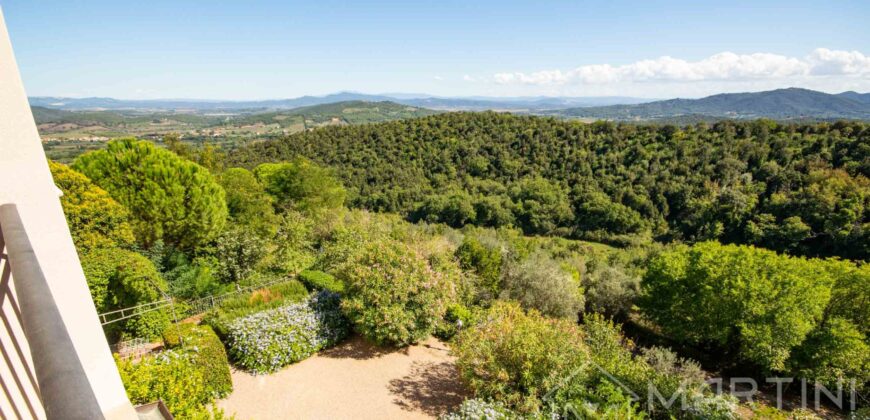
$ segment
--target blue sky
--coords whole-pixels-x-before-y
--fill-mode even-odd
[[[0,0],[28,94],[35,96],[107,96],[121,98],[176,98],[255,99],[318,95],[344,90],[372,93],[405,92],[460,96],[484,95],[497,96],[544,95],[587,96],[697,97],[713,93],[799,86],[829,91],[870,90],[870,2],[864,1],[602,1],[408,1],[382,2],[316,0],[312,1],[86,1]]]

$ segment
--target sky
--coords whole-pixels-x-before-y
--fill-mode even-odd
[[[628,96],[652,98],[698,97],[725,92],[757,91],[787,87],[802,87],[830,92],[870,90],[870,1],[620,1],[485,1],[463,0],[413,1],[251,0],[244,1],[0,0],[26,90],[30,96],[107,97],[126,99],[184,98],[245,100],[286,98],[349,91],[368,93],[421,93],[444,96]]]

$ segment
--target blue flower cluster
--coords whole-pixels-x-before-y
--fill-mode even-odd
[[[303,360],[320,350],[334,345],[346,337],[351,332],[350,324],[342,314],[340,308],[340,296],[336,293],[328,291],[321,291],[301,302],[266,311],[259,312],[233,321],[229,327],[228,336],[229,354],[236,364],[257,374],[271,373],[287,365]]]
[[[504,420],[519,419],[520,417],[506,408],[501,403],[488,401],[481,399],[466,399],[455,412],[440,416],[440,420]]]

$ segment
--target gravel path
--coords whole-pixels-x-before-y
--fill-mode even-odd
[[[357,337],[271,375],[257,376],[241,371],[233,371],[234,393],[217,404],[228,413],[236,413],[238,420],[259,419],[430,419],[449,411],[458,405],[466,395],[457,375],[453,361],[445,344],[433,338],[414,346],[398,350],[382,350]]]

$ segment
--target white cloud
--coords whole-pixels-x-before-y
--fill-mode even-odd
[[[438,81],[442,81],[445,79],[441,76],[437,75],[433,77],[434,79],[434,80]]]
[[[866,76],[870,75],[870,58],[857,51],[834,51],[823,48],[818,48],[811,53],[807,59],[812,65],[812,74],[823,75],[857,75]]]
[[[573,84],[596,85],[642,82],[697,82],[793,80],[797,78],[808,78],[820,76],[844,76],[870,79],[870,58],[857,51],[838,51],[819,48],[802,58],[791,57],[769,53],[739,54],[724,52],[693,62],[667,56],[655,59],[638,61],[630,64],[617,66],[607,64],[587,65],[568,70],[545,70],[528,73],[518,72],[497,73],[492,78],[498,84],[557,85]]]
[[[477,79],[467,74],[465,74],[464,76],[463,74],[462,80],[468,82],[473,82],[477,81]]]

